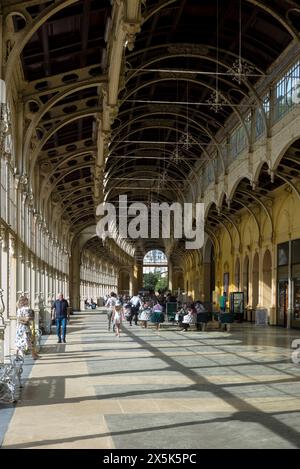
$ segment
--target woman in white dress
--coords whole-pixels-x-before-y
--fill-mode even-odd
[[[24,357],[25,353],[30,350],[34,360],[38,359],[39,357],[35,350],[33,337],[32,332],[30,326],[34,324],[34,313],[29,307],[29,302],[27,297],[21,296],[18,303],[17,316],[16,343],[15,341],[16,349],[16,354]]]
[[[141,322],[141,326],[144,328],[147,328],[147,324],[151,317],[152,311],[152,309],[150,303],[146,302],[145,302],[141,311],[139,315],[139,321]]]
[[[195,324],[196,318],[195,313],[194,315],[193,310],[192,308],[188,308],[187,313],[183,318],[181,331],[187,331],[190,327],[190,325]]]

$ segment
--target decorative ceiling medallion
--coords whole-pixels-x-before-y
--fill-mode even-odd
[[[211,95],[207,102],[210,106],[210,109],[217,113],[222,110],[223,110],[223,105],[227,103],[226,102],[224,98],[219,91],[214,91]]]
[[[247,78],[247,77],[252,75],[255,71],[254,67],[243,60],[238,59],[233,63],[232,67],[228,69],[227,73],[232,76],[232,80],[237,82],[240,86],[242,83],[243,79]]]

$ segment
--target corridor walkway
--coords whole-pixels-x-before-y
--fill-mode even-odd
[[[291,341],[300,337],[300,331],[235,324],[230,333],[213,330],[206,332],[181,332],[174,330],[157,331],[126,325],[126,330],[119,339],[107,331],[106,316],[102,311],[79,313],[72,317],[66,344],[57,344],[55,334],[51,335],[42,349],[42,357],[33,367],[22,394],[22,398],[16,407],[3,440],[3,448],[190,448],[300,448],[300,366],[291,362]],[[0,407],[0,420],[7,410]]]

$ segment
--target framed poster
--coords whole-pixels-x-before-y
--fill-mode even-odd
[[[230,294],[230,312],[234,314],[237,317],[243,317],[244,313],[244,293],[242,292],[233,292],[231,293]]]

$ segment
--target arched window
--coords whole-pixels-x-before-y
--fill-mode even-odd
[[[162,251],[158,250],[151,250],[144,256],[143,265],[143,271],[144,287],[148,290],[156,290],[163,289],[167,288],[168,276],[168,260],[166,256]]]

